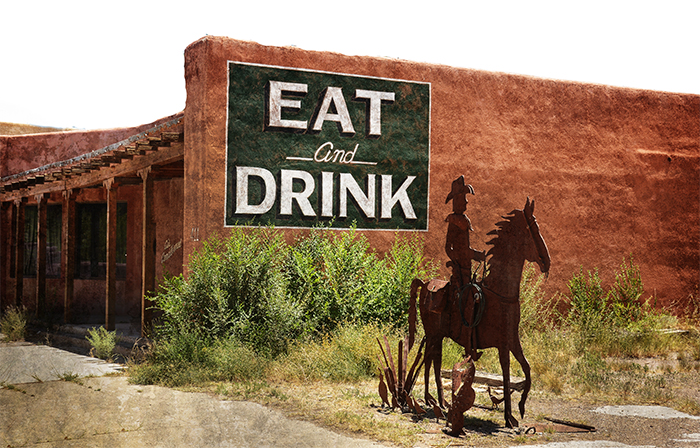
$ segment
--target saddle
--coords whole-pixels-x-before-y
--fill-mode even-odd
[[[443,312],[447,303],[447,294],[449,294],[450,287],[449,289],[450,282],[448,281],[436,279],[432,279],[426,286],[429,293],[428,298],[428,308],[430,312],[437,313]]]

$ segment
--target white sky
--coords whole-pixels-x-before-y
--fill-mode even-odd
[[[700,94],[700,2],[692,0],[636,1],[597,0],[581,1],[445,1],[441,0],[411,1],[354,0],[350,1],[261,0],[133,1],[55,1],[9,0],[0,9],[0,121],[85,129],[121,127],[145,124],[185,109],[184,48],[207,34],[254,41],[266,45],[294,45],[303,49],[330,51],[351,55],[381,56],[462,67],[592,83],[675,92]]]

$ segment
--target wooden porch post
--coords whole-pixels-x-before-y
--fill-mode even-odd
[[[117,216],[117,186],[114,181],[114,177],[104,181],[103,184],[107,193],[107,244],[106,257],[107,261],[106,272],[106,295],[105,326],[106,330],[112,331],[115,329],[116,273],[116,238]]]
[[[3,202],[0,206],[0,316],[2,316],[4,310],[9,305],[9,301],[6,305],[7,299],[7,279],[10,275],[7,275],[7,269],[12,257],[8,257],[8,246],[12,248],[12,240],[15,236],[8,232],[8,224],[7,218],[8,210],[8,202]],[[9,227],[12,228],[11,223]]]
[[[74,272],[75,268],[75,196],[78,190],[64,190],[63,194],[62,215],[62,237],[61,258],[61,270],[63,277],[64,307],[64,323],[71,323],[73,319]]]
[[[47,310],[46,303],[46,257],[47,235],[47,209],[48,195],[35,195],[37,203],[37,240],[36,263],[36,317],[41,318],[46,317]]]
[[[10,271],[12,255],[11,251],[14,234],[12,231],[13,225],[11,221],[12,211],[10,202],[2,202],[0,209],[0,243],[0,275],[0,314],[1,316],[6,307],[10,305],[9,299],[8,283],[10,276]],[[10,218],[8,221],[8,214]]]
[[[147,336],[147,330],[152,320],[152,311],[148,308],[153,304],[147,298],[148,294],[155,290],[155,257],[156,249],[155,222],[153,214],[153,177],[150,176],[151,166],[138,172],[143,182],[142,239],[142,284],[141,307],[141,337]]]
[[[15,206],[16,210],[15,217],[15,233],[14,237],[15,243],[15,273],[15,304],[18,308],[22,306],[23,298],[23,286],[24,264],[25,221],[24,217],[26,197],[15,201]]]

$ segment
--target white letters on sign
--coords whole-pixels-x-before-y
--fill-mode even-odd
[[[381,136],[381,105],[382,101],[389,103],[393,103],[395,96],[394,92],[387,92],[363,90],[357,89],[355,93],[355,99],[369,99],[369,128],[368,135],[374,137]]]
[[[276,183],[273,174],[269,171],[263,168],[253,167],[246,167],[236,166],[236,213],[243,214],[263,214],[270,210],[274,204],[276,192]],[[260,178],[264,181],[265,189],[265,196],[262,202],[257,205],[252,205],[248,204],[248,189],[250,176],[255,176]]]
[[[316,133],[321,132],[325,121],[331,121],[336,122],[342,135],[351,136],[355,134],[355,129],[353,125],[341,87],[326,87],[317,101],[315,117],[310,127],[308,120],[298,120],[286,119],[282,117],[283,110],[294,114],[302,110],[302,99],[291,99],[287,97],[304,97],[308,91],[308,84],[294,83],[271,80],[268,84],[268,97],[266,103],[266,117],[265,128],[281,130],[286,129],[297,132],[307,131]],[[357,89],[352,97],[353,101],[368,101],[367,113],[368,123],[367,136],[372,137],[381,137],[381,104],[391,104],[395,98],[395,92],[388,92]],[[332,104],[335,113],[330,112]]]
[[[408,176],[396,192],[392,192],[393,175],[380,175],[380,197],[378,202],[376,196],[376,174],[367,174],[366,193],[350,173],[340,173],[338,190],[339,210],[338,216],[347,218],[348,196],[352,196],[366,218],[374,219],[379,207],[381,219],[391,219],[394,207],[398,203],[405,219],[416,219],[416,215],[407,193],[408,188],[416,176]],[[271,210],[277,199],[277,183],[273,174],[264,168],[237,166],[236,171],[236,214],[264,214]],[[306,171],[282,169],[280,173],[280,191],[279,214],[285,216],[292,215],[294,201],[297,204],[304,217],[318,216],[309,199],[316,189],[314,177]],[[332,217],[334,205],[334,181],[335,173],[322,171],[320,191],[320,217]],[[251,176],[261,178],[264,184],[264,197],[260,204],[249,204],[249,185]],[[303,186],[302,191],[295,192],[293,188],[294,180],[298,180]]]
[[[321,132],[324,121],[334,121],[338,123],[342,134],[349,136],[354,135],[355,131],[352,124],[345,100],[342,93],[342,89],[338,87],[327,87],[316,118],[313,125],[312,130],[316,132]],[[333,103],[337,112],[336,114],[329,113],[330,104]]]
[[[305,130],[307,127],[307,121],[293,120],[283,120],[281,116],[283,108],[292,109],[301,109],[301,100],[282,99],[283,92],[288,94],[305,95],[308,90],[308,85],[304,84],[275,81],[270,81],[269,86],[269,98],[267,112],[267,127],[274,128],[285,128],[299,130]]]

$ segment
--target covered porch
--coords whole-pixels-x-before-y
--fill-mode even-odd
[[[176,275],[182,273],[183,204],[184,190],[184,129],[182,113],[126,138],[63,160],[45,160],[53,154],[71,153],[64,148],[34,147],[48,164],[0,177],[0,310],[10,306],[23,307],[39,320],[54,324],[97,324],[112,332],[118,322],[146,335],[152,320],[151,302],[147,299],[156,289],[158,280],[167,274]],[[60,145],[61,138],[52,139]]]

